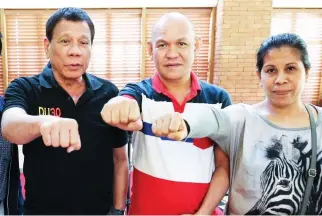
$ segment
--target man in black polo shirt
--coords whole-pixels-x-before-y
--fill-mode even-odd
[[[46,26],[46,36],[44,43],[46,54],[50,61],[40,74],[32,77],[22,77],[13,81],[8,88],[5,95],[6,105],[2,120],[3,135],[10,142],[23,145],[23,151],[25,156],[24,167],[24,172],[26,179],[26,187],[25,214],[91,214],[124,213],[128,176],[128,164],[126,150],[127,132],[106,124],[101,118],[100,112],[104,104],[111,98],[117,96],[119,90],[110,82],[86,73],[90,59],[95,30],[92,22],[88,15],[83,10],[74,8],[64,8],[55,12],[48,20]]]

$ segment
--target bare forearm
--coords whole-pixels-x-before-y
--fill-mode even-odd
[[[211,183],[205,198],[200,208],[196,214],[201,215],[211,215],[212,213],[219,203],[224,196],[228,189],[229,185],[229,173],[226,168],[222,167],[217,167],[214,174],[213,175]]]
[[[23,113],[19,112],[15,112],[15,110],[8,109],[3,115],[1,125],[2,125],[2,129],[3,137],[10,142],[21,145],[24,144],[28,143],[33,140],[40,136],[40,124],[45,121],[49,118],[52,118],[52,116],[33,116]]]
[[[128,165],[128,161],[126,160],[123,160],[119,161],[115,161],[114,164],[114,208],[123,210],[125,207],[126,196],[128,187],[129,176]]]

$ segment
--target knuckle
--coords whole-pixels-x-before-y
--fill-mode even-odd
[[[113,107],[115,109],[121,109],[123,107],[128,105],[129,104],[128,101],[124,100],[119,101],[121,102],[115,104]]]
[[[78,128],[78,124],[76,120],[74,119],[72,120],[73,126],[76,126],[74,127]]]
[[[71,138],[69,143],[71,144],[69,145],[75,145],[77,143],[77,139],[72,137],[73,138]]]
[[[61,125],[59,121],[54,121],[52,124],[48,125],[48,130],[52,130],[50,131],[56,130],[61,127],[59,126]]]
[[[139,106],[136,100],[132,100],[130,106],[133,110],[134,109],[139,110]]]
[[[157,124],[158,126],[162,125],[162,124],[165,120],[167,117],[165,116],[161,116],[161,117],[157,119]]]
[[[169,134],[169,130],[167,129],[163,129],[162,131],[162,135],[168,135]]]
[[[121,120],[121,123],[126,124],[128,122],[128,118],[127,120],[126,116],[122,116],[120,120]]]
[[[176,128],[172,125],[170,125],[169,130],[171,132],[175,132],[176,130]]]
[[[106,103],[103,107],[103,109],[101,111],[101,115],[103,116],[107,114],[109,110],[109,104]]]
[[[76,120],[74,119],[69,119],[68,124],[70,127],[74,128],[78,128],[78,124]]]
[[[110,123],[111,119],[111,116],[109,112],[105,113],[101,113],[101,116],[103,120],[107,123]]]
[[[40,128],[40,131],[42,134],[47,132],[48,130],[48,125],[42,124]]]
[[[103,109],[104,111],[108,111],[109,109],[115,105],[115,104],[108,102],[109,103],[105,103]]]
[[[70,145],[69,144],[66,140],[62,140],[60,143],[61,147],[66,148]]]
[[[136,100],[130,99],[126,101],[129,105],[136,106],[137,104]]]
[[[78,144],[80,139],[79,136],[78,132],[75,136],[72,136],[74,137],[70,140],[70,144],[74,146]]]
[[[121,118],[123,119],[127,117],[128,116],[127,111],[126,109],[121,109],[119,112]]]
[[[45,145],[46,146],[50,146],[50,143],[48,142],[48,138],[46,137],[47,138],[43,137],[43,141]]]
[[[111,121],[112,124],[119,124],[119,119],[117,118],[112,118]]]

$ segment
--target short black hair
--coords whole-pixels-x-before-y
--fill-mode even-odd
[[[307,48],[307,46],[305,42],[301,37],[296,34],[290,33],[281,33],[283,34],[279,34],[271,36],[264,40],[259,49],[257,53],[257,61],[256,66],[259,73],[261,72],[264,62],[264,58],[267,53],[272,49],[275,48],[285,47],[290,47],[294,48],[298,50],[301,56],[301,60],[307,72],[311,67],[311,62],[310,64]]]
[[[67,7],[68,8],[63,8],[59,9],[53,14],[50,17],[47,21],[46,26],[46,35],[47,39],[51,42],[53,36],[53,32],[58,22],[62,20],[78,22],[76,21],[85,21],[88,25],[90,29],[91,37],[91,44],[93,44],[94,37],[95,33],[95,30],[94,25],[91,19],[85,11],[79,8]]]

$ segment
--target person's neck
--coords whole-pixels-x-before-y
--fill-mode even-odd
[[[291,104],[287,106],[283,106],[283,107],[276,106],[268,101],[268,99],[267,98],[264,102],[265,105],[268,113],[268,115],[282,116],[287,117],[296,116],[300,114],[301,113],[306,113],[306,110],[304,105],[301,100],[298,100]]]
[[[185,97],[189,94],[191,86],[191,77],[190,73],[180,79],[175,80],[171,80],[165,79],[160,76],[159,76],[164,86],[170,94],[174,96],[178,101],[181,104],[184,100]]]
[[[274,124],[284,128],[300,128],[307,127],[311,124],[310,123],[307,112],[305,106],[301,100],[299,99],[293,103],[286,106],[280,107],[273,104],[267,99],[253,106],[255,107],[255,108],[260,115],[266,118],[271,122]],[[317,118],[317,112],[314,112],[314,116],[316,120]]]
[[[171,93],[172,92],[185,92],[189,90],[190,90],[191,85],[191,81],[190,76],[188,77],[183,79],[177,80],[165,80],[161,78],[161,80],[166,89]]]
[[[60,76],[54,72],[54,76],[59,86],[61,86],[73,99],[75,103],[76,104],[78,100],[85,91],[86,89],[86,85],[85,81],[82,76],[76,79],[66,79]]]

